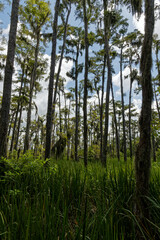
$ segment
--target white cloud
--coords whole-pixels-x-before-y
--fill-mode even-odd
[[[134,14],[133,19],[133,23],[134,27],[140,31],[140,32],[144,34],[144,15],[143,13],[140,17],[140,18],[137,19],[137,18]]]
[[[132,101],[136,109],[136,112],[139,113],[140,113],[141,109],[142,101],[141,99],[133,98],[133,100]]]
[[[47,112],[48,94],[48,87],[49,81],[45,82],[45,80],[42,80],[41,83],[42,87],[42,91],[41,92],[37,94],[35,101],[37,105],[38,109],[39,115],[45,115]],[[65,85],[66,87],[67,83],[71,81],[72,80],[68,77],[66,75],[67,72],[70,71],[73,65],[73,61],[68,61],[68,62],[64,59],[63,58],[62,64],[61,71],[60,75],[66,79]],[[47,77],[49,76],[50,68],[50,63],[51,59],[49,55],[45,54],[44,58],[48,59],[47,61],[49,62],[47,71],[46,76]],[[62,101],[62,106],[64,106],[64,101],[61,97]],[[58,69],[58,63],[56,66],[56,73]]]
[[[130,84],[130,76],[129,78],[130,71],[129,67],[127,67],[123,70],[122,74],[123,80],[123,91],[125,94],[128,90],[129,92]],[[118,91],[117,89],[116,94],[117,97],[121,95],[120,88],[120,73],[119,73],[115,75],[113,75],[113,79],[112,82],[113,80],[113,85],[117,87],[118,87]]]
[[[71,60],[67,61],[66,59],[63,59],[62,64],[60,75],[66,79],[65,85],[66,85],[71,81],[73,80],[67,76],[66,75],[67,72],[70,71],[73,66],[73,61]],[[57,72],[58,71],[58,67],[59,63],[57,63],[55,71]]]
[[[9,23],[7,27],[8,28],[3,29],[3,35],[8,36],[9,35],[10,25]]]

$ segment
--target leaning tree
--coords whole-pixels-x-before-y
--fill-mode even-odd
[[[18,22],[18,18],[19,4],[20,0],[13,0],[12,3],[11,21],[10,26],[9,38],[8,45],[8,49],[6,63],[4,80],[3,93],[2,105],[0,121],[0,157],[6,157],[7,153],[7,137],[9,121],[9,116],[11,97],[12,80],[13,70],[14,60],[15,54],[16,40],[17,26]]]

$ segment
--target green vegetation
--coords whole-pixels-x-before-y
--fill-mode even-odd
[[[64,160],[56,160],[51,159],[46,162],[39,157],[35,158],[30,151],[18,159],[13,155],[6,161],[6,170],[5,175],[1,177],[0,188],[1,193],[0,206],[0,233],[1,239],[6,240],[32,239],[37,240],[43,239],[47,240],[54,239],[77,239],[92,239],[90,240],[105,239],[113,240],[122,239],[135,239],[135,227],[137,223],[140,230],[147,235],[147,239],[158,239],[150,235],[150,229],[144,229],[138,222],[134,214],[134,194],[135,182],[134,171],[131,163],[126,163],[122,160],[118,163],[116,159],[108,160],[108,165],[107,170],[101,166],[100,162],[89,162],[86,170],[82,162],[76,162]],[[153,228],[153,234],[160,231],[160,162],[153,163],[151,180],[150,185],[150,195],[148,198],[150,205],[150,209]]]

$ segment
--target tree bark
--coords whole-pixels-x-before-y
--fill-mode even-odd
[[[50,72],[49,86],[48,93],[48,103],[47,114],[46,131],[46,137],[45,154],[45,159],[49,158],[50,157],[51,147],[51,142],[52,124],[53,116],[52,112],[53,108],[53,87],[55,70],[56,60],[56,53],[57,33],[58,17],[60,2],[60,0],[56,0],[55,11],[53,28],[52,43],[51,63]]]
[[[151,109],[152,95],[153,97],[152,90],[151,76],[152,56],[152,41],[154,25],[154,0],[145,0],[145,32],[142,50],[141,61],[142,85],[142,107],[141,114],[139,122],[140,126],[140,138],[138,146],[136,152],[135,160],[136,180],[136,189],[135,193],[136,199],[136,213],[137,219],[140,225],[144,227],[144,231],[149,229],[147,220],[145,220],[149,218],[149,206],[146,197],[149,193],[150,170],[151,164],[151,132]],[[140,232],[137,227],[137,239],[143,239]],[[147,237],[147,232],[146,235]]]
[[[100,114],[100,132],[101,136],[100,141],[100,159],[102,159],[103,145],[103,112],[104,108],[103,106],[104,92],[104,88],[105,76],[106,60],[106,54],[104,54],[103,70],[102,75],[102,90],[101,99]]]
[[[55,108],[57,94],[57,91],[59,79],[60,74],[61,70],[62,63],[64,54],[64,52],[66,44],[67,30],[69,17],[71,10],[71,6],[70,4],[68,11],[65,24],[64,29],[63,41],[63,45],[62,47],[60,59],[59,63],[58,70],[56,78],[54,93],[53,101],[53,105],[52,114],[54,118]]]
[[[14,61],[16,42],[16,37],[18,20],[18,16],[19,4],[20,0],[13,0],[12,5],[11,21],[10,28],[9,37],[8,48],[6,64],[5,71],[4,81],[3,92],[2,105],[0,123],[0,157],[6,157],[7,155],[7,134],[9,122],[9,116],[11,97],[12,80],[13,70]]]
[[[14,148],[17,152],[18,142],[19,136],[21,123],[22,113],[23,108],[23,104],[21,102],[19,117],[18,121],[17,132],[15,142]]]
[[[132,154],[133,156],[132,149],[132,140],[131,125],[131,104],[132,90],[132,84],[133,80],[132,75],[132,71],[131,58],[130,61],[130,65],[129,63],[130,67],[130,76],[131,74],[130,79],[130,83],[129,98],[129,136],[130,150],[130,158],[132,161]]]
[[[59,130],[61,134],[62,132],[62,119],[61,106],[61,98],[60,93],[61,95],[61,90],[59,86],[59,93],[58,91],[59,99],[59,104],[58,102],[59,110]]]
[[[116,141],[116,147],[118,162],[120,159],[120,155],[119,140],[119,136],[117,122],[116,114],[116,110],[114,97],[113,86],[111,81],[111,89],[112,95],[113,107],[114,121],[115,127]]]
[[[108,33],[108,28],[109,24],[107,24],[108,20],[106,16],[107,7],[107,3],[106,0],[103,0],[104,14],[104,24],[105,42],[105,52],[107,60],[108,75],[106,91],[106,95],[105,112],[105,123],[103,139],[103,146],[102,159],[102,163],[105,167],[106,166],[107,150],[107,141],[108,135],[109,117],[109,102],[110,90],[112,78],[111,62],[110,59],[109,50]]]
[[[79,50],[79,41],[77,45],[77,50],[75,64],[75,98],[76,104],[75,119],[75,161],[79,161],[78,156],[78,129],[79,123],[78,108],[78,66]]]
[[[86,7],[86,0],[83,0],[83,5],[84,19],[85,37],[85,66],[84,83],[84,98],[83,105],[84,123],[84,135],[83,133],[84,141],[84,163],[85,167],[87,166],[88,156],[88,134],[87,117],[87,100],[88,92],[87,94],[88,87],[87,89],[88,77],[88,61],[89,55],[88,51],[89,47],[88,38],[88,23]]]
[[[125,125],[125,121],[124,106],[124,99],[123,88],[123,84],[122,69],[122,62],[123,58],[122,51],[122,47],[121,47],[120,62],[120,78],[121,94],[122,109],[122,113],[123,127],[123,146],[124,156],[124,160],[126,163],[127,159],[126,144],[126,134]]]
[[[12,127],[12,125],[14,121],[13,121],[16,113],[14,110],[11,114],[11,117],[9,123],[8,131],[7,135],[10,136],[11,131]],[[7,144],[9,142],[9,138],[7,138]]]

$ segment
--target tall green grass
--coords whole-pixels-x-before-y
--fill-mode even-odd
[[[137,223],[136,217],[134,215],[134,189],[135,185],[134,176],[134,172],[130,163],[127,167],[123,162],[118,162],[115,160],[108,164],[107,169],[103,168],[100,163],[89,163],[86,170],[81,162],[77,163],[61,160],[58,161],[50,160],[45,168],[45,162],[39,158],[35,159],[29,152],[18,160],[13,158],[6,161],[8,165],[5,176],[1,179],[0,186],[1,195],[0,204],[0,238],[4,240],[39,240],[43,239],[48,240],[54,239],[77,240],[101,240],[99,239],[111,240],[136,239],[134,230]],[[150,203],[152,219],[151,223],[156,232],[160,232],[160,180],[159,176],[160,170],[158,163],[153,167],[150,190],[151,194],[148,200]],[[153,235],[150,239],[154,239]],[[144,230],[139,226],[140,229]]]

